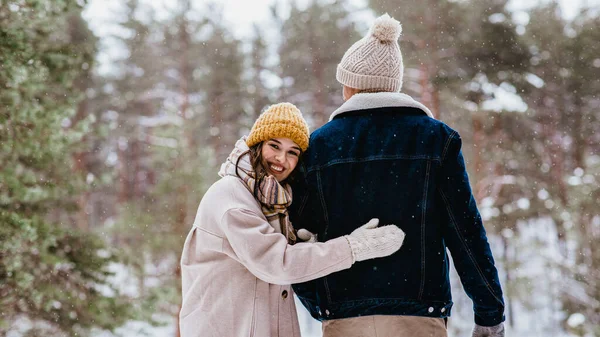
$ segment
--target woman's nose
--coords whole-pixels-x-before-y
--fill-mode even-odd
[[[285,155],[283,153],[279,153],[275,155],[276,160],[281,163],[283,163]]]

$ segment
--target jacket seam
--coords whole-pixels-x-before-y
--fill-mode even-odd
[[[317,182],[319,198],[321,203],[323,213],[323,217],[325,222],[323,238],[327,238],[327,232],[329,223],[327,211],[323,193],[322,188],[322,183],[321,178],[320,171],[319,169],[316,173]],[[327,297],[329,302],[331,302],[331,296],[327,281],[326,275],[323,279],[324,286]]]
[[[324,277],[323,279],[327,297],[329,303],[332,303],[331,292],[330,294],[329,286],[327,281],[327,277]]]
[[[281,300],[279,297],[282,292],[283,285],[282,287],[280,284],[278,291],[277,310],[277,333],[279,337],[281,334],[281,328],[280,330],[281,322]]]
[[[325,221],[324,238],[328,237],[327,236],[327,232],[329,223],[327,210],[322,189],[322,184],[321,180],[320,171],[316,171],[317,184],[319,197],[320,200],[323,213],[324,223]]]
[[[356,159],[358,158],[347,158],[330,161],[325,164],[311,167],[307,169],[307,173],[325,168],[339,164],[350,163],[360,163],[372,161],[383,160],[409,159],[422,160],[429,160],[441,162],[440,158],[424,155],[417,156],[393,155],[381,155],[379,156],[371,156],[364,158]]]
[[[300,203],[298,209],[298,214],[299,216],[303,213],[304,209],[305,206],[306,208],[307,201],[310,193],[310,189],[308,187],[308,179],[306,165],[304,161],[301,162],[302,168],[302,170],[305,171],[303,182],[306,187],[306,192],[300,200]]]
[[[257,298],[256,294],[257,290],[258,278],[255,278],[254,292],[253,301],[253,307],[251,323],[250,337],[254,337],[256,333],[256,303],[256,298]]]
[[[423,193],[422,207],[421,226],[421,284],[418,296],[418,299],[422,299],[424,291],[425,285],[425,270],[426,266],[425,245],[425,237],[426,215],[427,199],[429,179],[431,163],[432,162],[428,161],[426,169],[425,181]]]
[[[308,192],[302,197],[300,201],[300,205],[298,209],[298,215],[301,216],[307,203],[308,197],[308,193],[309,195],[310,191],[306,191]]]
[[[373,327],[373,329],[375,333],[375,337],[378,337],[377,328],[377,324],[375,324],[375,317],[376,316],[372,315],[371,316]]]
[[[458,226],[459,226],[455,219],[451,208],[447,198],[443,191],[439,189],[439,191],[446,206],[449,215],[451,220],[454,225],[454,229],[458,236],[460,240],[462,245],[467,253],[471,261],[475,267],[486,286],[486,287],[493,297],[502,305],[502,301],[496,295],[487,279],[483,273],[479,265],[476,261],[464,238],[460,232]]]
[[[457,133],[457,132],[453,130],[453,131],[448,138],[444,147],[442,154],[442,163],[445,159],[445,157],[450,144],[452,140]]]
[[[206,229],[202,227],[196,226],[195,226],[197,229],[212,235],[217,237],[221,239],[223,239],[225,238],[221,236]]]

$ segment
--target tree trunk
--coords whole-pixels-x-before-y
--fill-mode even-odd
[[[315,128],[317,128],[325,124],[328,118],[327,118],[325,110],[325,103],[326,99],[325,94],[326,92],[324,83],[323,72],[323,66],[317,56],[316,59],[313,59],[313,73],[316,79],[317,83],[317,87],[314,93],[315,98],[313,106],[313,110],[315,122],[316,123]]]
[[[421,96],[421,101],[426,107],[431,108],[432,106],[432,97],[430,87],[430,76],[428,67],[425,63],[421,63],[420,67],[420,74]],[[435,117],[435,111],[434,114]]]
[[[582,108],[583,103],[581,101],[581,97],[578,95],[574,95],[576,96],[574,106],[573,117],[574,121],[574,126],[572,132],[572,137],[574,141],[574,158],[575,166],[581,168],[585,170],[586,166],[585,162],[586,142],[586,133],[584,129],[583,119],[584,119]]]
[[[508,324],[511,328],[515,326],[514,317],[513,312],[514,314],[513,308],[512,295],[510,291],[511,287],[512,277],[508,251],[509,247],[507,238],[505,236],[501,235],[503,246],[503,263],[506,275],[506,282],[505,297],[506,297]]]
[[[472,115],[473,141],[473,151],[474,167],[475,181],[479,180],[482,170],[483,166],[481,156],[481,150],[483,147],[483,143],[485,135],[483,129],[483,123],[481,120],[481,116],[477,112]]]
[[[441,113],[440,104],[439,91],[437,87],[433,86],[432,89],[432,105],[430,109],[431,109],[433,115],[437,120],[441,120]]]
[[[181,46],[180,55],[180,88],[182,100],[180,111],[181,117],[184,121],[182,128],[182,136],[180,144],[181,151],[177,159],[176,165],[176,169],[181,176],[185,177],[186,171],[184,165],[184,161],[187,157],[187,149],[192,149],[190,138],[186,121],[188,117],[189,101],[189,88],[188,75],[190,72],[190,66],[188,62],[188,58],[190,37],[187,28],[187,21],[182,18],[179,34]],[[176,222],[175,226],[182,226],[182,229],[187,228],[188,207],[188,185],[183,179],[178,187],[178,212],[176,218]],[[179,264],[177,264],[174,272],[177,280],[179,280],[178,285],[179,291],[181,294],[181,272]],[[175,318],[176,324],[176,331],[175,336],[180,337],[181,333],[179,326],[179,313],[181,309],[181,302]],[[190,2],[186,0],[187,9],[190,9]]]

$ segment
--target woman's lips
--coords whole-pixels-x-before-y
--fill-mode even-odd
[[[267,168],[269,172],[275,175],[283,173],[285,169],[284,168],[284,167],[279,165],[268,163],[268,168]],[[277,170],[277,168],[280,168],[280,170]]]

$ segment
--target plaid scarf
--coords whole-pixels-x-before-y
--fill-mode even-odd
[[[295,231],[289,219],[287,208],[288,208],[292,201],[292,191],[289,184],[281,185],[274,176],[267,175],[260,182],[258,194],[258,200],[262,207],[262,211],[267,220],[272,221],[278,217],[282,233],[287,239],[289,244],[294,244],[297,240]],[[256,182],[256,174],[253,169],[250,160],[249,148],[246,144],[246,137],[243,137],[237,141],[233,150],[226,160],[222,165],[218,174],[222,177],[227,176],[234,176],[242,179],[250,192],[254,195],[254,191]],[[238,166],[236,171],[236,162]]]

